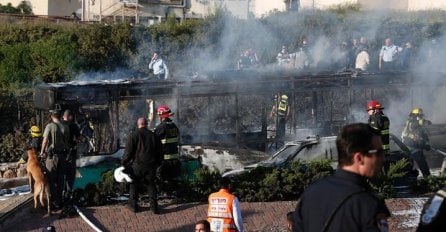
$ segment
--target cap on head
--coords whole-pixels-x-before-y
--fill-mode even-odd
[[[366,110],[369,111],[369,110],[384,109],[378,101],[374,100],[373,100],[369,102],[368,101],[367,108]]]
[[[42,136],[41,131],[41,129],[37,126],[32,126],[30,129],[31,136],[34,138],[37,138]]]
[[[52,109],[48,111],[50,112],[49,113],[53,116],[61,116],[61,111],[58,109]]]
[[[157,113],[159,116],[159,117],[163,118],[167,118],[174,115],[175,114],[171,112],[170,108],[166,105],[162,105],[157,108]]]

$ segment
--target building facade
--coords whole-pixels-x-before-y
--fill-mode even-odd
[[[212,14],[218,9],[224,9],[236,17],[243,19],[264,17],[272,12],[301,9],[305,10],[312,9],[326,9],[335,5],[346,4],[361,4],[364,9],[375,10],[386,9],[410,11],[439,9],[446,10],[446,0],[376,0],[372,1],[368,0],[25,0],[31,7],[34,15],[40,16],[59,17],[72,17],[75,15],[83,21],[111,21],[116,22],[125,21],[140,24],[149,25],[160,22],[169,16],[173,16],[179,20],[191,18],[204,18]],[[23,0],[0,0],[0,4],[5,5],[9,3],[16,7]]]

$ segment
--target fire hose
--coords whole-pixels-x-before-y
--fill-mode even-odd
[[[446,152],[444,152],[436,148],[431,148],[431,149],[439,154],[442,154],[440,155],[446,156]]]
[[[77,212],[86,223],[97,232],[102,232],[102,230],[100,229],[91,222],[80,210],[76,205],[73,205]]]

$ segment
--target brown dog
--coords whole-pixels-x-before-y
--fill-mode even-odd
[[[37,198],[40,194],[40,203],[44,208],[44,201],[43,199],[45,195],[47,199],[47,206],[48,214],[51,214],[50,207],[50,194],[49,187],[46,176],[44,175],[43,170],[38,160],[37,156],[37,152],[35,148],[26,150],[28,154],[27,169],[30,187],[34,197],[34,208],[37,208]],[[34,182],[34,185],[31,184]]]

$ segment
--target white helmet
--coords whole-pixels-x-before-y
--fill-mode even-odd
[[[114,174],[114,179],[118,182],[126,182],[131,183],[133,181],[130,176],[126,173],[124,173],[124,171],[125,167],[122,166],[115,169]]]

